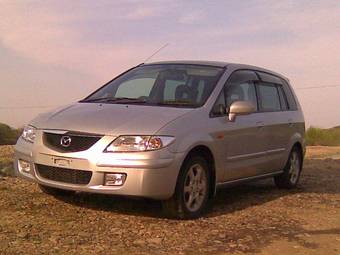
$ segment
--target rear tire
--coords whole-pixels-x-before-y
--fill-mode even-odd
[[[75,191],[67,190],[60,189],[47,186],[39,184],[39,188],[45,193],[54,196],[70,196],[75,194]]]
[[[302,168],[302,155],[300,150],[296,147],[294,147],[291,152],[290,154],[283,173],[279,175],[274,177],[274,181],[276,185],[278,188],[291,189],[296,187],[299,181]]]
[[[167,217],[181,219],[192,219],[200,217],[207,208],[209,200],[210,182],[210,173],[208,163],[203,157],[194,155],[185,161],[180,171],[177,181],[175,193],[170,199],[162,202],[163,206],[163,210]]]

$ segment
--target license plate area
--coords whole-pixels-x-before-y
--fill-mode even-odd
[[[54,158],[52,159],[53,161],[53,165],[55,165],[61,167],[68,167],[66,168],[70,167],[72,161],[71,159],[59,158]]]
[[[91,165],[87,159],[82,159],[67,157],[66,157],[44,154],[41,153],[34,158],[34,163],[39,164],[52,166],[57,167],[75,169],[81,170],[92,169]]]

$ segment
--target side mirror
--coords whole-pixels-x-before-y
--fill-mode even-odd
[[[255,112],[255,107],[251,102],[247,101],[236,101],[232,103],[229,108],[229,113],[228,117],[230,121],[235,121],[236,116],[239,115],[246,115]]]

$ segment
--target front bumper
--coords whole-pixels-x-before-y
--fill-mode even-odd
[[[38,139],[33,146],[20,138],[15,148],[15,159],[14,164],[16,175],[23,178],[48,186],[62,189],[96,193],[144,197],[163,200],[169,198],[173,195],[175,188],[178,174],[183,158],[183,154],[173,153],[166,148],[156,151],[132,153],[103,153],[104,148],[113,138],[105,136],[87,151],[72,153],[59,153],[48,148]],[[81,185],[62,182],[46,179],[39,175],[36,164],[49,166],[66,168],[76,170],[87,170],[92,171],[92,176],[90,182],[85,185]],[[105,173],[125,173],[127,176],[125,183],[121,186],[104,186],[104,177]],[[24,160],[30,163],[31,171],[27,173],[20,171],[18,164],[18,160]],[[67,162],[67,166],[60,166],[58,162]]]

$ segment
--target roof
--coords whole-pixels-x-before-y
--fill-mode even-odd
[[[177,64],[198,65],[202,65],[220,67],[229,67],[237,69],[248,69],[266,72],[272,74],[273,74],[282,78],[288,80],[288,78],[281,74],[261,67],[251,65],[235,63],[231,63],[227,62],[217,61],[189,60],[177,60],[175,61],[163,61],[147,63],[144,63],[144,65],[168,64]]]
[[[201,61],[183,60],[180,60],[176,61],[164,61],[148,63],[145,63],[145,65],[165,64],[179,64],[196,65],[204,65],[220,67],[224,67],[229,64],[227,62],[209,61]]]

